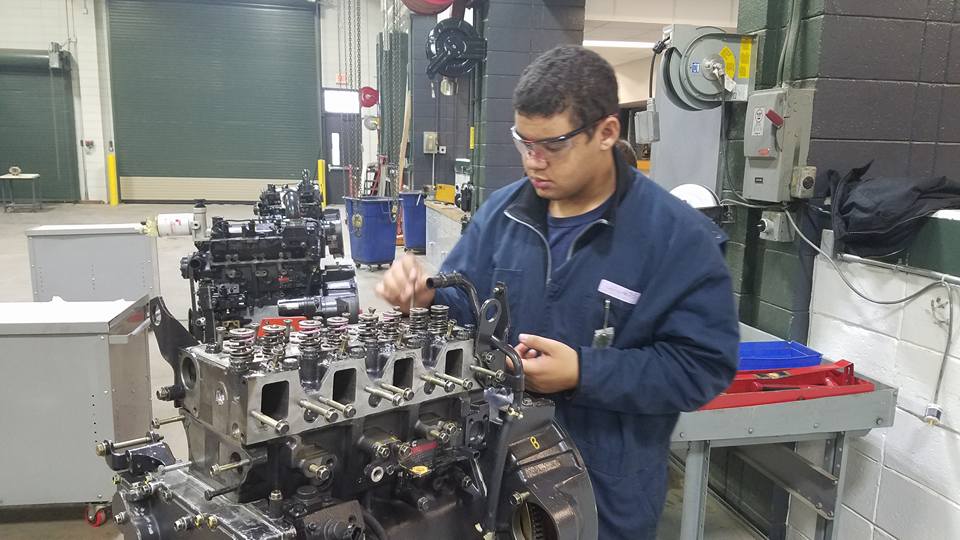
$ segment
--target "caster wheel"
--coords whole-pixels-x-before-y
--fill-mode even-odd
[[[85,509],[84,516],[88,525],[95,528],[99,528],[108,520],[110,512],[110,507],[102,505],[90,505]]]

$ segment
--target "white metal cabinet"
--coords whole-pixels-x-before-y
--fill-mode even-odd
[[[56,296],[70,301],[135,300],[144,295],[152,297],[160,296],[156,236],[148,234],[146,227],[137,223],[117,224],[65,225],[45,225],[26,230],[30,259],[33,300],[46,302]]]
[[[0,303],[0,411],[0,506],[75,503],[109,501],[113,494],[112,472],[94,451],[95,443],[103,439],[124,440],[143,436],[148,429],[152,413],[148,344],[147,296],[134,301],[86,302],[55,301],[26,303]]]

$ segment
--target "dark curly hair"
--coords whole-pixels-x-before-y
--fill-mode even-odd
[[[513,95],[514,110],[521,115],[548,117],[568,110],[577,127],[596,121],[607,115],[617,114],[619,110],[618,85],[613,67],[597,53],[577,45],[562,45],[545,52],[524,69]]]

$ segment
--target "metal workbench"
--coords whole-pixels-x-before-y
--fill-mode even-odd
[[[837,540],[836,517],[840,507],[844,484],[844,475],[849,439],[865,435],[871,429],[893,426],[898,390],[872,380],[876,388],[873,392],[808,400],[747,407],[708,410],[682,414],[672,436],[673,450],[685,450],[681,540],[701,540],[703,536],[711,448],[737,447],[737,455],[799,500],[809,505],[818,514],[816,540]],[[821,463],[811,463],[792,450],[786,443],[815,440],[826,440],[824,456]],[[741,327],[743,341],[762,341],[774,338],[749,327]]]

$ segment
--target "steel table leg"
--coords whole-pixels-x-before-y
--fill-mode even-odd
[[[697,441],[689,443],[685,466],[683,488],[683,495],[680,540],[702,540],[703,534],[708,482],[710,447],[709,441]]]
[[[818,516],[815,536],[815,540],[838,540],[837,534],[839,529],[837,520],[842,501],[844,482],[844,473],[847,459],[848,449],[847,438],[845,432],[838,432],[834,438],[826,440],[823,467],[837,478],[837,488],[836,502],[831,513],[833,519],[828,520]]]

